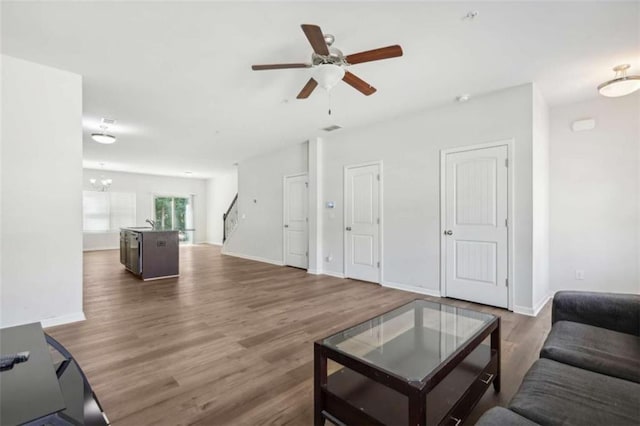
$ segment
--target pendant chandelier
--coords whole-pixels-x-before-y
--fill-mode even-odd
[[[106,178],[104,175],[104,163],[100,163],[103,172],[99,179],[93,178],[89,179],[90,183],[95,190],[102,192],[107,192],[114,181],[110,178]]]

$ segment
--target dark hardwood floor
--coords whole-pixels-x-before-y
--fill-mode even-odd
[[[118,251],[87,252],[84,256],[84,309],[87,321],[46,329],[72,352],[86,373],[112,423],[116,425],[180,425],[191,424],[214,425],[308,425],[312,424],[313,341],[420,296],[367,283],[324,276],[308,275],[306,271],[224,256],[215,246],[199,245],[181,248],[181,276],[176,279],[142,282],[124,270],[120,264]],[[459,301],[424,297],[499,315],[502,319],[502,391],[498,394],[489,389],[466,424],[472,424],[488,407],[506,404],[516,391],[525,372],[535,360],[550,326],[550,305],[546,306],[536,319],[499,309]]]

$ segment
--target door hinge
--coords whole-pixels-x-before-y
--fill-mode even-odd
[[[308,182],[305,182],[305,185],[308,189],[308,184],[309,186]]]
[[[509,278],[505,279],[505,286],[508,287],[509,286],[509,282],[508,279]]]
[[[505,219],[505,227],[509,226],[508,225],[508,219]]]
[[[380,263],[379,260],[377,263],[377,267],[380,268]]]
[[[308,251],[305,253],[306,257],[308,257]]]
[[[377,174],[377,180],[380,181],[380,174]]]
[[[505,159],[505,167],[508,167],[508,159],[509,158]]]
[[[380,218],[377,218],[377,224],[380,224]]]

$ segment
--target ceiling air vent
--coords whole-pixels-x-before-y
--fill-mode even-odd
[[[330,126],[320,129],[323,130],[327,132],[331,132],[342,128],[341,126],[337,125],[330,125]]]

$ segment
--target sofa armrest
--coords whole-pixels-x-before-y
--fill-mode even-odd
[[[554,295],[552,311],[552,324],[558,321],[571,321],[608,329],[628,334],[640,335],[640,295],[574,291],[559,291]]]

